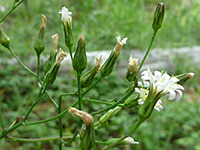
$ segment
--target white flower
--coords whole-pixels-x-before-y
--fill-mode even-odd
[[[62,7],[62,8],[59,12],[60,15],[61,13],[61,20],[63,21],[67,21],[69,17],[70,18],[72,14],[73,13],[69,11],[66,7]]]
[[[60,48],[57,59],[57,64],[60,64],[62,60],[66,57],[67,57],[67,53],[65,52]]]
[[[180,85],[176,83],[180,80],[179,79],[175,77],[171,77],[166,73],[162,73],[159,71],[154,71],[154,76],[152,73],[149,69],[146,71],[142,72],[142,77],[140,78],[146,81],[149,81],[152,85],[154,90],[156,90],[156,93],[162,92],[163,93],[167,93],[169,97],[170,100],[178,100],[180,99],[182,95],[182,91],[180,91],[185,89]]]
[[[122,47],[125,43],[126,45],[126,41],[129,39],[127,37],[122,40],[121,41],[121,37],[120,36],[116,36],[117,41]]]
[[[143,105],[148,95],[149,91],[149,90],[141,88],[139,88],[141,89],[137,88],[134,90],[140,94],[138,101],[138,104]],[[164,107],[160,104],[162,104],[162,100],[160,98],[155,105],[154,108],[155,109],[158,111],[161,111],[163,108]]]
[[[128,137],[124,139],[124,143],[125,142],[128,144],[139,144],[139,142],[133,141],[135,140],[131,137]]]

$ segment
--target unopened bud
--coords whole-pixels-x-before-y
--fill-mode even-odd
[[[196,74],[192,72],[188,73],[184,73],[176,76],[175,77],[179,79],[179,82],[177,83],[182,84],[186,82],[186,81],[192,78],[194,78],[192,77]]]
[[[107,122],[109,120],[118,113],[121,109],[122,108],[118,106],[113,109],[111,109],[107,112],[101,117],[100,116],[99,122],[98,122],[95,124],[95,128],[99,128],[104,126]]]
[[[160,28],[161,28],[163,22],[165,10],[165,6],[164,3],[159,3],[157,6],[157,7],[154,13],[154,18],[152,26],[154,30],[155,31],[156,31]]]
[[[122,41],[119,35],[117,38],[116,36],[117,40],[117,43],[114,49],[111,53],[109,57],[103,65],[100,71],[101,73],[101,77],[103,78],[110,75],[113,70],[115,64],[120,54],[121,49],[126,42],[128,38],[124,38]]]
[[[59,11],[59,14],[61,14],[61,19],[63,23],[64,29],[65,39],[65,43],[66,45],[69,49],[71,52],[71,49],[74,43],[72,31],[72,16],[71,18],[72,12],[68,12],[70,11],[65,7],[61,7],[63,8]]]
[[[10,49],[10,41],[9,37],[8,37],[3,29],[1,23],[0,25],[0,44],[5,47],[5,48]]]
[[[102,56],[98,59],[97,57],[96,60],[97,62],[95,66],[89,71],[84,74],[81,78],[81,87],[83,88],[87,87],[91,85],[94,79],[94,78],[99,71],[101,67],[102,57]]]
[[[57,76],[58,70],[59,70],[61,61],[65,58],[64,57],[68,56],[66,55],[68,54],[64,53],[62,49],[60,49],[57,60],[56,61],[56,62],[50,69],[46,74],[44,78],[44,86],[47,88],[54,83],[55,80]]]
[[[126,75],[126,79],[132,82],[135,78],[138,70],[138,59],[133,58],[131,54],[129,58],[128,70]]]
[[[82,111],[72,107],[70,107],[69,110],[70,113],[78,117],[82,120],[83,120],[84,123],[81,129],[80,135],[80,139],[81,141],[80,146],[82,150],[89,150],[93,148],[95,144],[95,139],[94,135],[95,137],[94,131],[93,118],[89,113]]]
[[[42,15],[42,25],[39,33],[38,36],[37,40],[35,41],[34,48],[38,56],[42,53],[45,47],[44,38],[44,37],[46,26],[47,21],[46,16]]]
[[[80,35],[78,42],[78,43],[75,54],[74,53],[73,67],[76,72],[80,74],[86,69],[87,65],[87,59],[86,52],[85,43],[85,39],[83,35]]]
[[[126,138],[120,142],[116,145],[115,146],[115,147],[118,146],[132,144],[139,144],[139,142],[133,141],[135,140],[131,137],[128,137]],[[121,138],[113,138],[105,142],[106,145],[111,145],[119,140]]]
[[[58,38],[58,34],[54,34],[52,37],[53,41],[53,49],[50,54],[48,59],[45,64],[44,69],[44,70],[45,75],[54,64],[56,62],[57,50]]]
[[[134,93],[127,99],[125,101],[123,105],[125,106],[123,107],[129,108],[133,107],[138,106],[138,101],[140,94],[136,92]]]

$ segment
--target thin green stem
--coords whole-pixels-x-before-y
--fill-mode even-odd
[[[22,67],[30,73],[37,78],[38,78],[37,74],[36,74],[32,71],[23,63],[21,61],[12,50],[10,47],[9,50],[14,58],[15,58]]]
[[[76,138],[78,134],[78,130],[77,128],[73,136],[70,140],[69,142],[63,142],[65,141],[61,142],[66,146],[67,146],[73,142]]]
[[[39,77],[40,71],[40,55],[37,55],[37,76],[40,80],[40,75]]]
[[[24,0],[21,0],[21,1],[16,4],[18,5],[13,5],[13,6],[3,17],[0,21],[1,24],[6,18],[6,17],[12,13]]]
[[[139,67],[138,71],[139,73],[141,69],[149,53],[155,38],[157,31],[158,30],[154,30],[154,32],[149,46],[142,61]]]
[[[1,107],[2,109],[1,102],[2,104],[2,99],[0,99],[0,122],[2,130],[4,130],[4,123],[3,118],[2,111]]]
[[[62,116],[60,116],[59,119],[59,128],[60,132],[59,137],[60,137],[59,146],[59,150],[62,150],[62,144],[61,139],[62,141],[63,131],[62,120]],[[59,115],[62,111],[62,95],[60,95],[59,98],[58,113]]]
[[[58,107],[58,105],[55,101],[46,90],[46,93],[50,100],[54,105],[57,109]]]
[[[91,99],[87,98],[83,98],[85,99],[81,99],[84,101],[96,103],[108,105],[113,105],[111,103],[100,100]],[[119,106],[123,107],[124,106],[120,104],[116,105]]]
[[[6,138],[6,140],[11,140],[17,142],[41,142],[50,141],[57,140],[61,137],[54,137],[40,138],[31,139],[19,138],[9,136],[9,137]],[[71,136],[63,136],[63,139],[70,139],[73,137]]]
[[[136,123],[125,136],[122,137],[117,141],[104,149],[105,150],[107,150],[115,146],[129,136],[134,133],[137,128],[144,122],[144,120],[138,119],[138,121]]]
[[[99,111],[92,113],[93,116],[104,112],[109,110],[115,107],[119,104],[123,102],[130,96],[131,96],[131,95],[134,91],[134,89],[131,90],[124,95],[120,100],[110,106],[107,107]]]
[[[60,117],[67,113],[68,111],[68,109],[66,109],[66,110],[59,114],[55,116],[48,119],[43,120],[35,122],[28,122],[23,125],[35,125],[49,122],[55,120]],[[70,107],[73,107],[77,105],[78,103],[78,101],[77,101]]]
[[[78,87],[78,96],[79,106],[79,110],[83,109],[82,108],[82,107],[81,104],[82,106],[82,102],[81,89],[81,84],[80,80],[81,76],[81,73],[77,73],[77,77]]]
[[[102,80],[102,77],[100,76],[93,85],[92,85],[82,94],[83,98],[85,94],[86,94],[95,86]]]

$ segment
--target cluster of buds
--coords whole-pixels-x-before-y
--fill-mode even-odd
[[[10,49],[10,41],[9,37],[8,37],[3,29],[1,23],[0,25],[0,44],[5,47],[5,48]]]
[[[90,70],[84,74],[83,75],[81,78],[81,87],[83,88],[87,87],[91,85],[95,77],[99,71],[101,67],[102,57],[101,55],[100,58],[96,58],[96,62],[97,61],[95,66]]]
[[[62,60],[67,56],[66,52],[64,52],[60,47],[60,50],[58,54],[58,56],[56,62],[50,69],[46,74],[44,78],[44,87],[47,88],[54,83],[55,80],[57,76],[58,71],[60,67]]]
[[[95,145],[95,139],[94,128],[93,117],[88,113],[77,109],[72,107],[71,108],[70,106],[69,111],[72,115],[74,115],[78,117],[82,120],[83,120],[84,123],[81,129],[80,136],[81,143],[80,145],[82,150],[88,150],[92,149]]]
[[[40,55],[44,50],[45,48],[44,37],[46,26],[47,20],[45,15],[42,15],[42,25],[39,33],[38,36],[37,40],[35,41],[34,48],[38,56],[40,56]]]
[[[117,43],[114,49],[111,53],[109,57],[106,61],[102,66],[101,71],[100,69],[101,75],[101,77],[104,78],[110,75],[113,70],[115,64],[120,54],[120,52],[124,44],[126,44],[126,42],[128,38],[123,38],[125,39],[121,40],[120,36],[115,37],[117,38]]]

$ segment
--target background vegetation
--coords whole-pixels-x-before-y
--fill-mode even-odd
[[[41,24],[41,14],[45,14],[48,18],[46,37],[47,44],[44,54],[48,54],[52,48],[51,39],[51,34],[58,33],[61,41],[59,46],[65,50],[62,24],[58,12],[63,5],[67,6],[73,13],[73,25],[75,40],[82,32],[87,40],[87,50],[92,51],[97,50],[112,49],[115,42],[115,36],[119,34],[130,38],[125,48],[128,49],[138,48],[143,50],[148,46],[152,32],[151,27],[152,17],[155,6],[158,2],[157,0],[125,0],[121,1],[115,0],[58,0],[39,0],[29,1],[27,0],[8,17],[4,22],[4,27],[11,39],[11,45],[16,53],[25,61],[28,56],[34,54],[33,45]],[[141,126],[133,136],[135,140],[140,142],[140,144],[122,148],[120,149],[153,150],[200,150],[200,126],[199,128],[200,120],[200,97],[199,78],[200,70],[189,60],[177,58],[175,62],[176,67],[175,74],[192,71],[196,73],[196,77],[183,86],[186,87],[183,99],[179,102],[164,101],[164,105],[165,109],[161,112],[154,112],[152,117]],[[200,27],[198,22],[200,22],[200,2],[197,0],[163,0],[167,7],[164,25],[160,30],[153,46],[165,48],[173,47],[192,46],[200,44]],[[0,47],[1,62],[0,69],[0,98],[6,127],[8,127],[15,118],[23,114],[31,104],[33,99],[38,93],[37,83],[33,77],[32,77],[18,65],[10,65],[8,62],[10,55],[3,47]],[[105,80],[89,93],[88,97],[108,100],[114,97],[120,97],[126,89],[128,82],[117,74],[117,72],[113,72],[112,76]],[[128,110],[124,109],[119,114],[110,121],[110,125],[103,129],[97,131],[96,135],[104,140],[113,137],[118,137],[134,123],[137,110]],[[38,126],[26,126],[18,129],[10,134],[16,137],[32,138],[54,136],[58,136],[58,121],[54,121]],[[6,150],[15,149],[19,150],[30,149],[40,150],[43,149],[57,149],[56,142],[21,143],[4,139],[0,141],[0,149]],[[76,82],[69,69],[68,74],[61,74],[49,91],[52,97],[57,100],[59,93],[76,91]],[[54,110],[52,105],[46,96],[43,101],[34,110],[29,120],[34,121],[47,118],[57,114]],[[64,120],[64,135],[72,135],[78,121],[68,113]],[[0,0],[0,19],[12,4],[12,0]],[[97,110],[104,106],[90,103],[86,103],[88,111]],[[67,108],[75,99],[75,97],[66,97],[63,108]],[[65,148],[68,150],[77,148],[74,142],[71,148]]]

